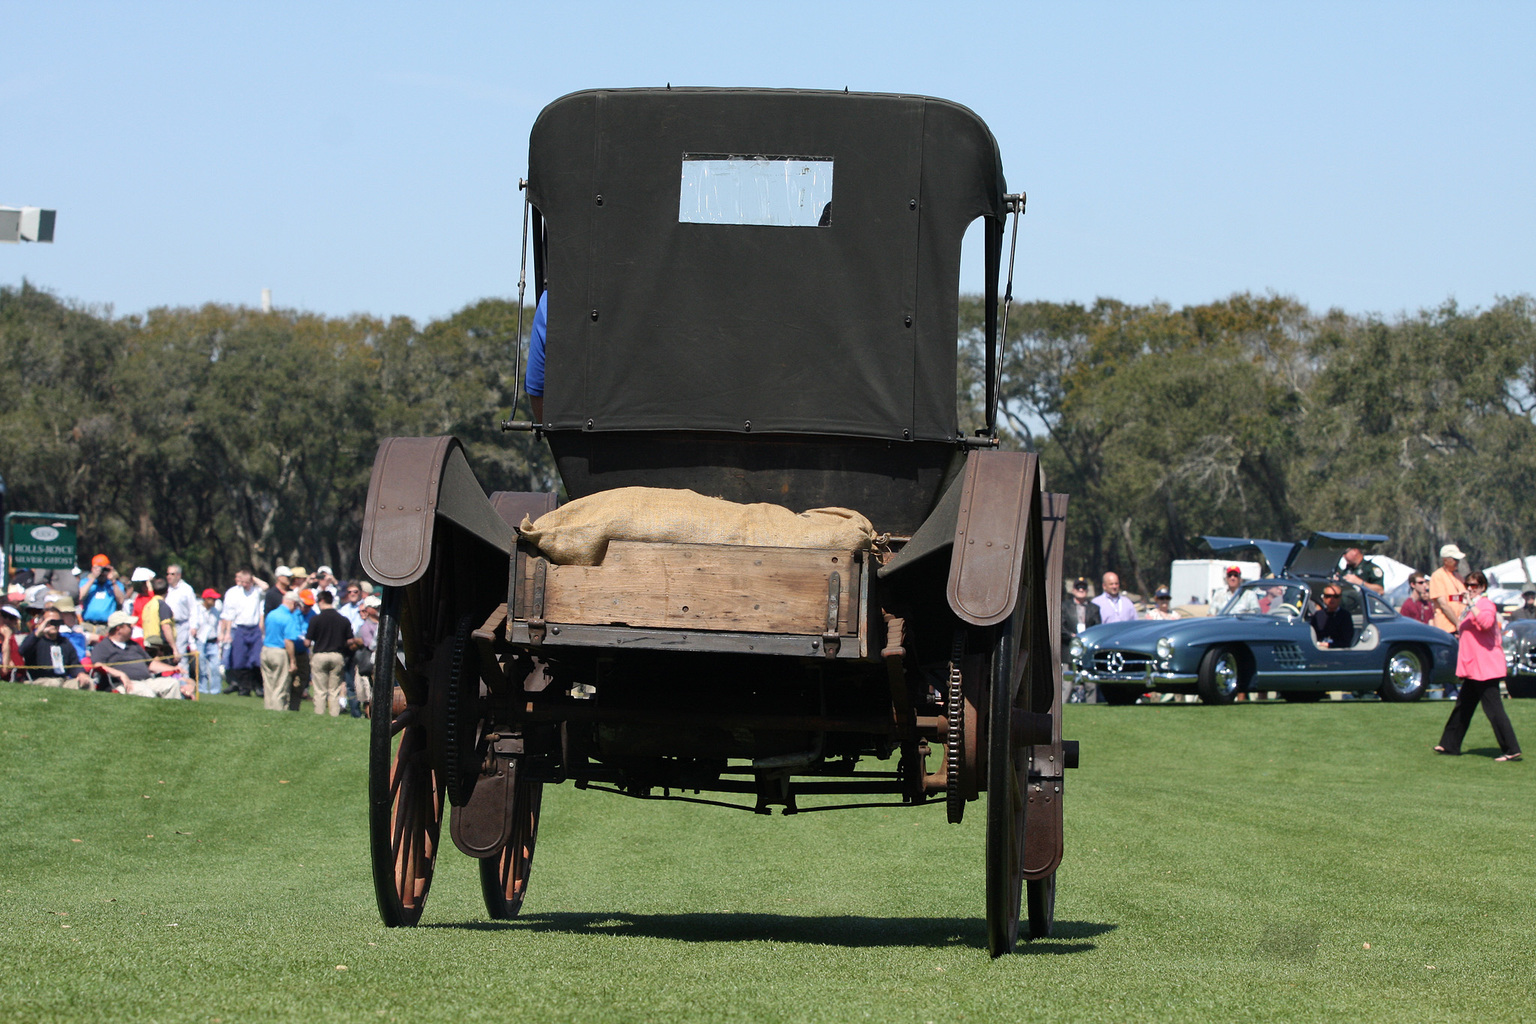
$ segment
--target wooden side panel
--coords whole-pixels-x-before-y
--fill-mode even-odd
[[[862,561],[858,552],[719,545],[624,542],[611,542],[603,563],[597,566],[547,565],[543,599],[543,620],[556,623],[793,634],[823,634],[827,628],[831,576],[838,574],[838,634],[858,635]],[[531,606],[533,578],[538,558],[524,558],[520,609]]]

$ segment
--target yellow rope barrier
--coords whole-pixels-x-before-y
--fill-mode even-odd
[[[190,651],[184,654],[163,658],[156,656],[147,656],[142,659],[117,659],[110,663],[114,666],[128,664],[148,664],[157,660],[167,664],[176,664],[182,656],[192,660],[192,673],[182,675],[194,683],[194,694],[191,699],[195,701],[200,699],[196,684],[200,677],[200,652]],[[52,664],[42,665],[14,664],[8,667],[13,671],[25,671],[29,673],[33,670],[41,670],[51,674],[55,668]],[[82,662],[76,664],[81,673],[93,673],[98,668],[103,667],[93,663],[89,668]],[[29,679],[13,681],[26,683],[37,682]]]

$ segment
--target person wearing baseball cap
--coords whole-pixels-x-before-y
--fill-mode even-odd
[[[1146,619],[1167,621],[1180,619],[1179,614],[1171,609],[1171,590],[1166,586],[1159,586],[1153,593],[1153,605],[1144,612],[1142,617]]]
[[[15,605],[8,603],[0,606],[0,680],[9,680],[17,673],[21,671],[20,666],[26,664],[21,657],[18,636],[25,632],[21,612]]]
[[[1522,593],[1523,605],[1508,616],[1508,621],[1536,620],[1536,588],[1528,585]]]
[[[144,566],[134,568],[130,576],[132,599],[129,609],[137,622],[142,622],[143,609],[152,596],[151,584],[155,577],[154,570]]]
[[[1464,574],[1460,570],[1460,564],[1467,556],[1455,543],[1447,543],[1438,550],[1443,565],[1430,576],[1428,595],[1430,605],[1434,608],[1434,615],[1430,624],[1454,635],[1463,612],[1467,598]],[[1457,684],[1449,684],[1441,691],[1444,699],[1454,699],[1459,691]]]
[[[90,574],[82,576],[77,597],[81,607],[80,617],[86,623],[95,627],[101,633],[111,613],[119,609],[127,598],[127,592],[118,574],[105,554],[98,554],[92,558]]]
[[[1062,636],[1061,643],[1064,652],[1077,634],[1102,623],[1100,608],[1089,599],[1089,580],[1079,575],[1071,584],[1068,598],[1063,603],[1060,619]],[[1096,701],[1097,695],[1097,682],[1086,684],[1094,688],[1090,696],[1085,684],[1079,683],[1068,690],[1069,684],[1064,674],[1062,684],[1063,690],[1062,697],[1063,703],[1080,702],[1089,697]],[[375,601],[377,597],[370,597],[368,601]]]
[[[148,658],[143,648],[131,642],[135,619],[130,612],[118,611],[108,616],[107,636],[91,650],[94,667],[108,677],[115,691],[133,695],[167,698],[190,697],[194,691],[192,684],[164,675],[175,670],[175,666]]]
[[[190,644],[195,657],[199,693],[220,694],[223,684],[223,668],[218,637],[220,616],[222,609],[220,592],[212,588],[205,588],[200,594],[198,603],[193,609],[189,618]]]
[[[1234,564],[1226,567],[1224,574],[1224,585],[1215,589],[1210,597],[1210,609],[1213,614],[1218,613],[1228,604],[1237,593],[1243,577],[1242,567]],[[1258,596],[1250,589],[1244,593],[1235,606],[1231,610],[1229,614],[1259,613]]]
[[[21,663],[28,666],[28,679],[42,686],[72,689],[88,689],[91,685],[90,673],[82,666],[77,649],[61,632],[64,616],[55,608],[49,607],[40,616],[36,631],[30,634],[20,644]]]
[[[282,603],[284,595],[293,588],[293,576],[294,570],[285,565],[280,565],[275,568],[274,573],[273,585],[267,588],[263,596],[263,606],[264,614],[270,614],[278,608]]]
[[[71,643],[75,649],[77,658],[83,661],[88,655],[90,647],[99,640],[101,636],[92,635],[80,627],[77,604],[69,594],[52,595],[45,605],[45,610],[57,610],[60,614],[60,635]]]
[[[1430,577],[1429,600],[1436,610],[1432,625],[1453,634],[1461,616],[1467,593],[1459,563],[1467,557],[1456,544],[1449,543],[1442,546],[1439,551],[1442,564]]]
[[[265,709],[279,711],[298,710],[299,693],[294,685],[299,681],[299,648],[304,642],[305,627],[298,611],[300,603],[298,592],[291,589],[282,595],[280,607],[265,615],[261,661]]]

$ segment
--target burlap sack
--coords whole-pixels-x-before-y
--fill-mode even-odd
[[[557,564],[596,565],[602,562],[609,542],[615,540],[854,550],[869,548],[873,533],[872,523],[862,515],[846,508],[817,508],[798,514],[785,507],[765,503],[745,504],[704,496],[687,489],[627,487],[602,492],[573,501],[532,521],[526,515],[519,529],[521,536],[535,545],[543,556]]]

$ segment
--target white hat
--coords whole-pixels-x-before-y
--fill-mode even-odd
[[[107,623],[107,627],[109,631],[115,629],[120,626],[126,624],[132,625],[135,621],[133,615],[126,611],[119,610],[110,614]]]
[[[382,602],[378,596],[374,595],[369,595],[362,603],[364,607],[376,608],[381,606]]]
[[[147,567],[140,566],[135,568],[131,576],[131,582],[135,583],[151,581],[155,578],[155,574],[153,570]]]
[[[292,570],[287,565],[279,565],[274,569],[274,574],[278,576],[292,576]]]
[[[322,565],[317,568],[316,573],[318,575],[327,575],[332,574],[332,570],[330,566],[326,565]]]
[[[1444,545],[1440,549],[1440,556],[1442,559],[1449,558],[1455,558],[1459,560],[1465,559],[1466,555],[1459,547],[1452,543]]]

